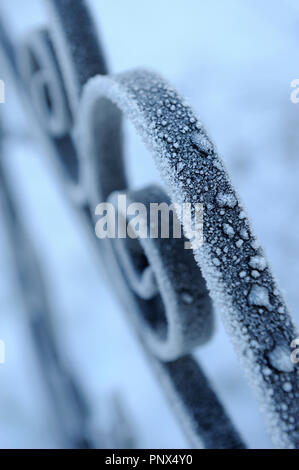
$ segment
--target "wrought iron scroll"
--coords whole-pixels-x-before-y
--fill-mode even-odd
[[[299,448],[298,418],[299,378],[298,368],[290,361],[290,345],[296,334],[296,330],[263,251],[255,237],[247,217],[220,157],[198,118],[173,88],[158,75],[149,71],[137,70],[113,76],[108,74],[95,30],[83,1],[47,0],[50,14],[49,28],[29,35],[18,51],[0,25],[1,51],[40,138],[49,156],[73,203],[91,226],[95,221],[93,215],[97,203],[115,198],[117,193],[125,192],[129,200],[149,203],[154,201],[184,203],[200,203],[204,204],[203,245],[191,253],[182,247],[183,240],[165,239],[134,240],[134,244],[123,240],[94,240],[101,262],[113,282],[117,296],[130,317],[151,364],[194,446],[213,448],[242,448],[244,444],[192,353],[194,347],[208,340],[212,332],[213,306],[222,316],[226,327],[263,410],[274,444],[280,447]],[[152,153],[167,188],[167,195],[159,187],[147,187],[137,193],[128,188],[122,142],[122,114],[130,119]]]

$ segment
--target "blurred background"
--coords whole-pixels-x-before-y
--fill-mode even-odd
[[[290,101],[290,82],[299,76],[299,3],[295,0],[242,0],[195,0],[107,1],[88,0],[89,5],[98,27],[111,72],[117,72],[141,66],[149,67],[161,73],[190,102],[215,142],[249,213],[254,228],[263,245],[297,323],[299,319],[298,305],[299,301],[299,210],[299,106]],[[58,342],[73,373],[83,386],[92,411],[95,429],[99,436],[110,427],[111,396],[118,395],[134,438],[134,445],[143,448],[181,448],[189,446],[149,366],[121,307],[116,301],[103,275],[105,267],[100,266],[88,243],[87,236],[75,212],[66,201],[42,150],[31,138],[29,126],[11,83],[6,81],[6,102],[0,109],[7,135],[3,157],[25,225],[36,248],[47,282]],[[6,345],[6,362],[0,366],[0,448],[62,447],[62,443],[53,422],[52,412],[40,373],[26,322],[26,314],[16,279],[13,255],[4,217],[0,214],[0,336]],[[207,374],[247,443],[254,448],[272,447],[257,406],[217,313],[216,333],[211,343],[195,352]],[[0,5],[6,23],[17,44],[32,28],[47,22],[44,0],[11,0]],[[151,159],[128,124],[126,145],[130,161],[130,176],[135,187],[160,180]]]

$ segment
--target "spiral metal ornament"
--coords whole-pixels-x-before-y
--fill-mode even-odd
[[[263,251],[253,233],[248,219],[221,159],[201,123],[187,104],[182,100],[174,89],[157,74],[141,69],[113,76],[92,78],[85,88],[78,123],[78,144],[81,148],[82,166],[86,189],[90,194],[91,205],[104,198],[109,190],[115,190],[113,176],[105,162],[109,159],[111,164],[115,155],[109,152],[107,142],[113,131],[113,115],[119,123],[118,113],[122,112],[130,119],[152,153],[172,201],[178,203],[204,204],[203,246],[194,249],[194,257],[205,279],[216,310],[222,313],[224,322],[262,407],[273,439],[277,446],[293,448],[299,446],[298,421],[299,376],[298,371],[290,360],[290,343],[296,335],[296,330]],[[98,169],[95,180],[91,169],[96,165]],[[94,124],[86,127],[86,123]]]
[[[135,322],[140,322],[140,332],[151,351],[163,360],[174,360],[193,350],[195,346],[205,343],[210,337],[212,332],[212,307],[206,285],[196,264],[191,251],[184,249],[185,238],[163,238],[160,232],[158,238],[146,238],[138,239],[138,233],[135,237],[117,238],[112,240],[118,263],[130,290],[136,301],[136,309]],[[142,190],[126,193],[128,205],[138,201],[148,208],[152,204],[170,203],[169,199],[161,189],[153,185]],[[143,226],[148,227],[150,223],[148,209]],[[115,194],[108,200],[116,203]],[[123,212],[122,217],[129,217]]]

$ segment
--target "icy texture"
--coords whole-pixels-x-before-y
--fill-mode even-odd
[[[103,97],[107,98],[117,105],[131,119],[153,153],[172,200],[179,202],[204,203],[204,245],[195,254],[196,261],[202,270],[215,305],[222,314],[226,326],[263,409],[274,441],[278,447],[299,447],[298,421],[298,370],[279,372],[269,360],[268,355],[279,344],[288,349],[296,331],[279,290],[268,266],[264,266],[264,253],[257,243],[242,207],[222,162],[201,123],[197,119],[188,105],[181,100],[175,91],[156,74],[140,70],[110,78],[98,77],[91,80],[85,89],[81,119],[87,121],[91,103],[98,99],[97,114],[101,115],[101,109],[110,109]],[[223,229],[225,223],[232,228],[228,237]],[[83,132],[80,138],[89,140]],[[278,313],[283,308],[284,314]]]

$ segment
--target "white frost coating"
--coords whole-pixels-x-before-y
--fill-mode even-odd
[[[263,267],[263,253],[257,242],[222,161],[213,146],[206,146],[208,138],[202,125],[198,123],[191,109],[182,102],[174,90],[157,75],[146,71],[138,70],[110,78],[99,77],[92,80],[85,90],[83,104],[97,96],[106,96],[122,110],[133,122],[153,154],[173,201],[179,204],[193,202],[203,203],[205,211],[204,224],[204,244],[193,254],[205,278],[215,306],[222,314],[225,324],[264,412],[273,439],[278,447],[299,447],[298,425],[291,422],[292,417],[298,424],[298,370],[280,372],[269,360],[269,354],[279,344],[289,344],[296,331],[277,285],[268,266]],[[224,224],[229,224],[233,230],[229,238],[223,229]],[[278,314],[279,306],[284,306],[285,315]],[[252,274],[259,271],[260,275],[257,281]],[[253,259],[255,264],[255,268],[248,263]],[[235,245],[241,237],[243,244]],[[287,412],[282,410],[282,404],[287,407]],[[265,374],[266,367],[272,372]],[[226,253],[219,258],[219,253]]]

